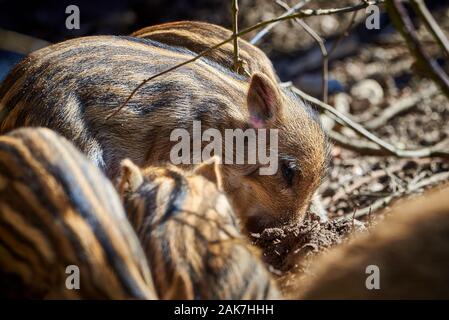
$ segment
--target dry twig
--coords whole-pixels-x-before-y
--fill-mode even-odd
[[[341,122],[361,135],[372,142],[372,143],[361,141],[354,141],[354,139],[343,139],[345,137],[333,131],[330,136],[337,143],[341,144],[342,146],[366,155],[396,156],[402,158],[442,157],[443,158],[449,159],[449,151],[446,145],[449,141],[445,140],[433,146],[414,150],[406,150],[397,148],[394,146],[378,137],[366,129],[361,125],[355,122],[348,117],[331,106],[307,94],[292,85],[291,90],[303,99],[312,103],[321,109],[328,115],[335,120]],[[375,143],[378,147],[373,147]]]
[[[264,37],[275,27],[281,22],[277,22],[269,25],[264,28],[255,35],[250,41],[251,44],[255,45],[259,43],[262,39]],[[297,4],[290,8],[288,8],[286,12],[279,17],[284,17],[292,14],[297,12],[300,9],[306,5],[311,0],[304,0],[297,3]]]
[[[348,31],[352,26],[355,20],[358,11],[354,11],[353,15],[348,25],[333,44],[328,53],[328,51],[324,43],[324,41],[312,28],[301,19],[294,19],[293,21],[300,25],[314,40],[318,44],[322,57],[322,98],[323,102],[328,103],[328,91],[329,69],[329,60],[331,55],[335,50],[341,41],[347,34]],[[298,9],[294,9],[298,4],[295,7],[291,8],[284,1],[280,0],[276,0],[276,3],[281,6],[286,10],[286,14],[290,13],[293,9],[295,11]]]
[[[243,62],[240,58],[239,49],[238,38],[239,40],[238,33],[238,23],[239,9],[238,0],[232,0],[232,4],[233,24],[233,34],[234,40],[233,38],[234,54],[234,63],[233,67],[234,71],[240,74],[244,74],[245,72],[243,64]]]
[[[320,51],[322,55],[322,99],[326,104],[328,101],[328,69],[329,55],[323,40],[311,27],[302,20],[298,19],[293,19],[299,25],[312,37],[319,47]],[[286,13],[290,12],[293,8],[290,8],[285,2],[281,0],[277,0],[276,3],[283,7],[286,11]]]

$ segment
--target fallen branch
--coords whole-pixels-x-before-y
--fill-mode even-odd
[[[330,139],[337,145],[345,149],[353,151],[359,154],[365,155],[376,156],[385,156],[386,152],[379,146],[375,143],[369,141],[351,138],[348,137],[334,130],[331,130],[327,132]]]
[[[354,150],[359,149],[358,152],[367,155],[396,156],[402,158],[443,157],[444,158],[449,159],[449,149],[446,145],[449,141],[445,140],[433,146],[414,150],[408,150],[400,149],[383,140],[372,133],[359,124],[355,122],[348,117],[331,106],[307,94],[292,85],[291,90],[303,99],[312,103],[324,111],[328,115],[335,120],[341,122],[378,146],[379,148],[373,146],[373,144],[367,144],[360,141],[345,141],[348,147]],[[342,142],[341,140],[342,136],[337,138],[337,142]],[[360,143],[360,147],[356,146]]]

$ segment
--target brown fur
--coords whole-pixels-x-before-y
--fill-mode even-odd
[[[194,21],[179,21],[146,27],[130,34],[133,36],[157,41],[172,46],[180,47],[188,49],[196,54],[200,54],[212,46],[222,42],[232,36],[232,32],[220,26],[204,22]],[[239,54],[244,63],[245,70],[251,74],[259,72],[269,77],[273,83],[278,83],[278,78],[271,62],[263,51],[241,38],[239,38]],[[232,70],[234,62],[234,46],[232,41],[206,54],[206,58]],[[310,210],[321,218],[325,218],[326,214],[320,205],[320,200],[317,194],[310,200],[311,204]],[[247,223],[255,231],[261,229],[259,217],[258,215]],[[271,195],[265,196],[262,191],[256,196],[263,199],[263,205],[268,205],[271,200]],[[249,196],[245,194],[239,197],[239,203],[247,203],[244,199]],[[315,160],[319,161],[320,154]],[[312,131],[310,134],[315,135]]]
[[[164,37],[158,41],[143,38],[103,36],[73,39],[34,52],[15,68],[0,87],[0,134],[21,126],[46,126],[58,132],[70,140],[113,179],[118,175],[121,160],[129,158],[141,167],[167,162],[171,148],[176,142],[169,141],[170,134],[174,128],[184,128],[190,131],[194,120],[202,120],[203,130],[215,128],[222,132],[226,129],[248,129],[255,121],[270,129],[279,129],[279,171],[273,176],[256,175],[258,165],[223,165],[224,188],[239,216],[248,228],[255,231],[301,218],[305,212],[325,170],[328,153],[326,137],[313,111],[289,91],[278,86],[269,61],[258,49],[242,41],[242,52],[253,74],[250,79],[231,72],[227,62],[225,67],[221,63],[229,60],[229,46],[209,58],[203,58],[151,81],[141,88],[122,111],[112,118],[107,118],[117,110],[134,88],[144,79],[191,58],[194,51],[201,50],[209,39],[214,42],[230,33],[219,27],[204,28],[203,24],[183,22],[178,32],[174,24],[158,28],[150,28],[148,38],[163,30]],[[293,177],[291,185],[286,182],[282,168],[291,168]],[[173,45],[178,40],[190,50]],[[194,30],[187,34],[182,30],[190,27]]]
[[[179,21],[146,27],[131,34],[131,36],[154,40],[168,45],[185,48],[197,54],[199,54],[211,47],[220,43],[232,36],[232,32],[220,26],[204,22],[194,21]],[[256,72],[260,72],[270,77],[273,82],[277,82],[278,78],[275,72],[271,62],[265,54],[258,48],[252,45],[239,37],[239,51],[240,57],[244,62],[245,69],[252,75]],[[231,41],[213,51],[206,54],[207,59],[214,61],[223,66],[232,69],[234,62],[234,49],[233,42]]]
[[[449,299],[449,186],[441,190],[429,192],[417,199],[404,201],[394,207],[389,218],[377,225],[371,233],[358,237],[349,243],[326,253],[312,265],[310,269],[315,274],[307,282],[298,284],[298,290],[303,292],[298,296],[303,299],[443,299]],[[377,265],[380,270],[380,290],[368,290],[364,284],[368,275],[365,268],[370,265]]]
[[[221,179],[219,167],[212,160],[207,163],[201,164],[191,172],[186,172],[174,167],[163,168],[150,166],[142,171],[128,160],[123,163],[122,191],[129,218],[141,240],[149,262],[158,294],[163,299],[275,299],[281,297],[273,280],[263,264],[256,249],[250,245],[241,233],[236,218],[226,197],[219,189]]]
[[[146,259],[135,234],[127,219],[116,193],[108,179],[66,140],[47,129],[27,129],[16,130],[7,135],[0,137],[0,296],[12,298],[34,298],[133,299],[155,299],[156,297]],[[69,275],[65,273],[68,265],[77,265],[80,271],[80,290],[68,290],[64,284]]]

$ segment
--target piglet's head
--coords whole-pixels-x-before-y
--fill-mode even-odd
[[[247,163],[224,166],[224,188],[231,200],[235,209],[246,226],[248,231],[255,232],[265,228],[284,224],[300,219],[310,206],[311,200],[323,177],[329,157],[327,140],[316,113],[288,89],[281,88],[268,77],[260,73],[255,73],[250,80],[247,93],[246,127],[256,129],[266,129],[266,153],[272,163],[262,163],[258,155],[256,164]],[[261,130],[256,130],[259,144]]]

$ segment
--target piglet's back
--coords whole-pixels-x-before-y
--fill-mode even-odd
[[[0,296],[12,298],[44,298],[123,299],[145,299],[156,298],[151,277],[143,251],[137,238],[126,217],[118,196],[108,179],[66,140],[46,128],[24,128],[0,137]],[[75,278],[78,273],[79,290],[70,290],[67,283],[77,286]],[[67,282],[69,275],[74,276]]]
[[[148,83],[138,91],[121,112],[109,118],[122,104],[134,89],[145,79],[193,57],[192,51],[171,47],[152,40],[130,37],[96,36],[70,40],[44,48],[33,53],[16,66],[0,87],[0,134],[22,126],[43,126],[53,129],[70,140],[111,177],[115,175],[122,159],[127,157],[142,166],[150,149],[152,155],[167,155],[167,143],[161,146],[160,141],[169,137],[172,128],[190,127],[193,121],[213,114],[214,122],[221,123],[231,114],[238,117],[238,106],[245,105],[245,95],[248,85],[244,78],[206,59],[202,59],[166,74]]]
[[[179,21],[146,27],[133,33],[132,36],[141,38],[150,39],[172,46],[185,48],[197,54],[199,54],[228,39],[232,36],[232,32],[220,26],[204,22],[192,21]],[[244,61],[244,66],[250,75],[256,72],[262,72],[277,83],[277,78],[271,62],[265,54],[258,48],[239,37],[239,58]],[[204,56],[208,59],[231,69],[234,63],[234,50],[233,41],[229,42],[210,52],[207,52]]]

